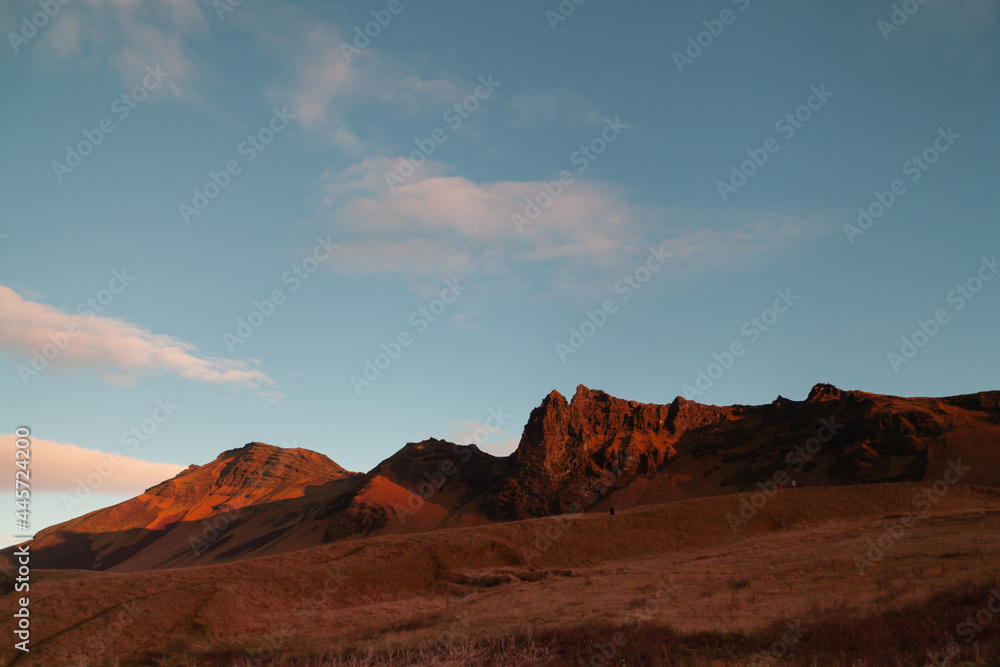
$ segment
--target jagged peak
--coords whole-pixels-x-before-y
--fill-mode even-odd
[[[550,393],[546,395],[541,404],[543,406],[548,404],[555,403],[568,404],[567,399],[557,390],[553,389]]]
[[[217,460],[232,458],[241,458],[251,454],[263,452],[272,453],[280,451],[284,451],[283,448],[256,441],[252,441],[240,447],[223,451],[217,458]]]
[[[831,384],[825,383],[818,383],[811,390],[806,400],[808,402],[815,402],[840,398],[846,393]]]
[[[573,397],[570,402],[571,405],[598,400],[602,401],[619,400],[625,403],[631,403],[623,399],[617,399],[606,392],[602,390],[588,388],[588,387],[580,383],[577,387]]]

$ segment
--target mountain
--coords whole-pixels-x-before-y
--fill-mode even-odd
[[[191,466],[174,477],[146,490],[143,494],[124,502],[40,531],[32,541],[32,557],[38,567],[73,568],[107,570],[128,562],[131,570],[192,564],[205,538],[247,522],[250,513],[257,519],[256,524],[279,508],[290,513],[307,501],[307,491],[319,485],[346,484],[358,474],[348,472],[322,454],[303,449],[284,449],[255,442],[238,449],[225,451],[213,461],[202,466]]]
[[[130,571],[207,564],[301,549],[357,535],[417,532],[450,526],[475,525],[488,521],[483,515],[466,509],[476,505],[483,493],[498,481],[505,461],[484,453],[474,446],[462,446],[437,440],[409,444],[367,474],[348,472],[322,454],[302,449],[284,449],[256,442],[225,452],[205,466],[195,466],[129,500],[40,531],[30,543],[34,567]]]
[[[776,490],[779,485],[832,486],[894,482],[933,482],[959,469],[962,483],[1000,487],[1000,468],[995,463],[1000,445],[1000,391],[945,398],[905,398],[842,390],[820,383],[803,402],[780,397],[766,406],[710,406],[679,398],[666,405],[639,403],[580,386],[570,401],[554,390],[532,411],[516,451],[505,459],[491,456],[476,448],[434,439],[409,444],[366,474],[348,472],[322,454],[255,443],[227,451],[205,466],[193,466],[135,498],[41,531],[31,543],[33,567],[131,571],[216,563],[305,549],[333,541],[368,536],[419,532],[575,512],[599,512],[744,491]]]
[[[678,398],[666,406],[619,399],[580,385],[570,401],[553,391],[530,416],[517,449],[510,459],[506,481],[490,495],[487,513],[494,520],[521,519],[584,509],[606,510],[610,506],[627,507],[757,489],[758,484],[817,486],[936,480],[958,459],[971,468],[961,481],[1000,487],[1000,468],[994,464],[1000,447],[1000,391],[945,398],[904,398],[837,389],[829,384],[817,384],[804,402],[779,397],[769,405],[717,407]]]

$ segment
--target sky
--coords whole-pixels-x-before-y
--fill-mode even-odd
[[[408,442],[438,436],[504,456],[514,450],[530,411],[553,389],[570,397],[580,383],[629,400],[667,404],[679,395],[711,405],[769,403],[779,395],[802,401],[815,383],[906,396],[943,396],[997,389],[999,308],[997,211],[1000,203],[1000,3],[995,0],[805,3],[788,0],[498,2],[178,0],[11,0],[0,6],[0,184],[0,425],[4,495],[12,506],[0,523],[3,542],[130,497],[184,469],[251,441],[318,450],[350,470],[368,471]],[[30,526],[15,525],[15,443],[19,427],[30,432]]]

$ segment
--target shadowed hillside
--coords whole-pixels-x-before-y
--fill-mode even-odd
[[[677,398],[667,406],[626,401],[580,385],[570,402],[554,391],[531,414],[516,452],[499,459],[477,449],[433,439],[409,444],[366,474],[348,472],[321,454],[254,443],[226,452],[209,464],[193,467],[133,499],[41,531],[30,544],[36,567],[132,571],[224,562],[309,548],[335,540],[415,532],[561,514],[618,509],[781,486],[833,486],[895,482],[933,482],[952,469],[961,470],[960,483],[1000,487],[1000,391],[945,398],[898,398],[816,385],[804,402],[779,398],[769,405],[716,407]]]
[[[77,665],[82,654],[94,665],[115,664],[231,666],[352,664],[577,665],[603,653],[610,664],[750,665],[762,660],[791,623],[802,630],[783,665],[845,665],[866,658],[869,665],[925,664],[928,650],[941,652],[949,641],[960,642],[964,657],[995,655],[1000,642],[1000,622],[984,628],[973,647],[955,633],[966,617],[985,607],[1000,575],[1000,490],[964,485],[953,486],[859,573],[858,562],[899,518],[916,511],[914,502],[934,485],[910,483],[786,490],[776,494],[736,533],[727,521],[749,495],[695,499],[623,511],[615,515],[571,515],[422,533],[336,542],[301,551],[219,565],[127,573],[51,570],[32,573],[33,648],[17,665]],[[0,595],[0,631],[9,633],[16,595]],[[10,643],[0,648],[0,660],[14,656]]]

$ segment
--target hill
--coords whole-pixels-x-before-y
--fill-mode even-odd
[[[129,573],[54,570],[34,572],[31,585],[33,646],[16,664],[76,665],[83,654],[94,664],[195,665],[383,664],[548,665],[610,664],[752,664],[766,659],[792,625],[798,629],[782,664],[925,664],[929,650],[940,654],[951,641],[968,657],[996,655],[1000,644],[1000,623],[988,624],[969,645],[957,633],[965,619],[990,604],[990,590],[1000,582],[1000,490],[965,485],[951,486],[929,508],[920,510],[920,501],[934,484],[898,483],[830,488],[785,489],[771,497],[746,524],[734,531],[727,518],[752,500],[751,494],[695,499],[607,514],[573,515],[335,542],[296,552],[218,565]],[[11,625],[16,595],[0,596],[1,628]],[[915,518],[910,527],[884,537],[907,516]],[[9,642],[0,647],[0,660],[14,656]]]
[[[820,487],[898,482],[934,482],[950,471],[961,483],[1000,487],[1000,468],[995,463],[1000,445],[1000,391],[945,398],[904,398],[843,390],[820,384],[802,402],[781,398],[762,406],[710,406],[678,398],[668,405],[638,403],[580,386],[570,401],[553,391],[531,413],[516,451],[506,459],[487,455],[474,446],[462,446],[435,439],[411,443],[367,473],[350,473],[320,453],[254,443],[226,452],[205,466],[194,466],[133,499],[41,531],[31,543],[35,567],[127,571],[219,563],[304,549],[339,540],[417,532],[570,513],[597,512],[761,489],[776,490],[779,486]]]

